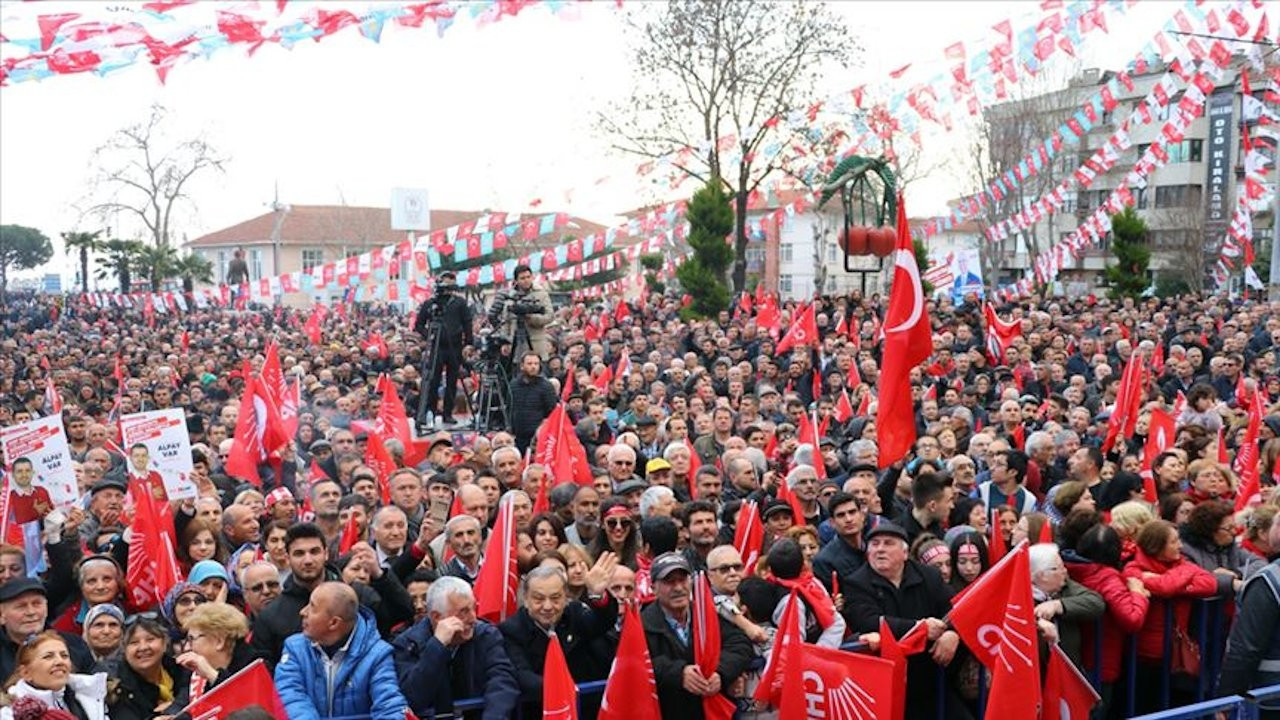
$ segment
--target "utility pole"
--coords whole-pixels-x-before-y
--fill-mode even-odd
[[[278,180],[275,184],[274,197],[271,208],[275,215],[273,227],[270,238],[272,250],[272,275],[281,275],[279,249],[282,226],[286,216],[290,209],[290,205],[282,205],[279,201]]]

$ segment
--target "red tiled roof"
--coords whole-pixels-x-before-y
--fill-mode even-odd
[[[286,214],[280,232],[280,245],[300,246],[309,245],[385,246],[398,243],[406,239],[406,232],[391,229],[390,208],[341,206],[292,205]],[[276,218],[274,211],[197,238],[187,243],[187,247],[200,248],[264,244],[270,242]],[[430,210],[430,217],[432,229],[444,229],[479,217],[485,213],[476,211]],[[556,236],[571,235],[580,237],[605,229],[602,225],[570,215],[569,221],[577,227],[564,227]]]

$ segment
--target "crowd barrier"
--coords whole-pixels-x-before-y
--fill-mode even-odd
[[[1138,662],[1136,639],[1132,636],[1126,638],[1124,670],[1115,687],[1124,689],[1124,696],[1112,699],[1124,701],[1125,716],[1139,720],[1186,720],[1223,714],[1230,720],[1257,720],[1262,712],[1280,712],[1280,685],[1257,688],[1242,696],[1214,697],[1229,629],[1228,604],[1219,598],[1192,601],[1190,633],[1201,649],[1201,671],[1194,680],[1192,691],[1195,703],[1171,708],[1172,680],[1171,663],[1173,635],[1172,600],[1152,600],[1164,604],[1163,655],[1159,694],[1160,711],[1135,717]],[[1101,693],[1100,671],[1102,652],[1103,626],[1101,622],[1086,623],[1086,631],[1093,635],[1092,668],[1084,674]],[[579,712],[584,698],[603,694],[606,681],[594,681],[578,684]],[[485,703],[484,698],[468,698],[455,703],[455,715],[482,709]],[[937,691],[944,702],[939,703],[938,718],[942,720],[946,713],[945,673],[940,669],[937,675]],[[978,718],[984,715],[986,696],[986,672],[979,673]],[[843,651],[869,652],[864,643],[850,642],[842,646]],[[334,720],[369,720],[369,716],[348,716]],[[518,706],[513,719],[523,720]]]

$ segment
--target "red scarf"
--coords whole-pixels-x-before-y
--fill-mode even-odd
[[[781,579],[770,573],[766,574],[765,580],[789,590],[796,589],[807,605],[812,609],[819,624],[824,630],[832,625],[835,619],[835,608],[831,597],[810,570],[805,570],[799,577],[792,579]]]

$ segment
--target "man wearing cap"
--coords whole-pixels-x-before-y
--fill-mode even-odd
[[[18,650],[28,637],[46,630],[49,613],[47,590],[38,579],[19,577],[0,585],[0,622],[3,626],[3,635],[0,639],[0,676],[11,677],[15,669]],[[58,631],[66,643],[75,672],[89,672],[94,666],[93,656],[83,639],[79,635]]]
[[[432,436],[428,447],[426,461],[435,472],[444,472],[450,465],[453,458],[453,442],[449,432],[439,432]]]
[[[95,538],[100,527],[118,524],[124,508],[124,503],[127,487],[123,480],[113,477],[107,477],[94,484],[90,491],[90,500],[88,516],[79,528],[81,539],[90,544]]]
[[[938,570],[909,558],[907,532],[891,521],[881,521],[867,533],[867,564],[856,571],[847,585],[840,587],[846,599],[843,613],[854,633],[873,633],[879,631],[882,617],[897,638],[901,638],[921,620],[926,624],[929,643],[928,652],[913,656],[908,661],[907,687],[932,688],[936,678],[936,665],[946,666],[950,663],[959,644],[959,637],[943,620],[950,608],[951,588],[943,580]],[[909,720],[930,720],[936,717],[936,692],[908,693],[905,717]],[[963,717],[962,703],[949,688],[946,709],[949,717]]]
[[[641,616],[654,673],[662,717],[666,720],[696,720],[704,717],[701,699],[725,692],[747,668],[753,656],[751,644],[743,632],[717,614],[721,643],[719,664],[716,671],[705,676],[696,665],[693,646],[694,621],[692,609],[693,578],[687,560],[677,553],[664,553],[654,559],[650,572],[656,601],[643,609]]]
[[[640,442],[637,450],[638,462],[648,462],[661,457],[663,448],[657,437],[657,420],[646,413],[635,420],[636,433]]]

